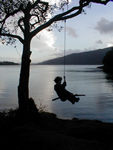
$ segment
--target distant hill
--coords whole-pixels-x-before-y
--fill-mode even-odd
[[[0,65],[18,65],[20,64],[12,62],[6,61],[2,61],[4,62],[0,62]]]
[[[91,51],[76,53],[75,53],[65,56],[65,60],[67,65],[101,65],[104,57],[106,53],[106,52],[110,51],[112,47],[107,48],[101,49]],[[57,58],[49,60],[39,63],[37,64],[42,65],[60,65],[64,64],[64,57],[60,57],[58,58]]]

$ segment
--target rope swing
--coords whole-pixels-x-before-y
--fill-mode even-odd
[[[66,36],[66,19],[64,22],[64,79],[65,77],[65,73],[66,69],[65,64],[66,66],[66,57],[65,59],[66,51],[66,39],[67,41]]]
[[[65,77],[66,73],[65,74],[66,70],[66,66],[65,68],[66,64],[66,56],[65,58],[66,52],[66,47],[67,35],[66,37],[67,29],[67,23],[66,25],[67,21],[65,19],[64,22],[64,80],[66,76]],[[68,12],[68,8],[69,0],[67,0],[67,10]]]
[[[54,79],[55,85],[54,84],[54,89],[56,92],[58,96],[57,98],[52,99],[52,101],[54,101],[58,99],[59,99],[64,102],[67,100],[71,102],[73,105],[74,103],[79,101],[79,97],[77,96],[86,96],[83,94],[74,94],[70,92],[67,90],[66,90],[65,86],[66,88],[66,76],[65,78],[66,74],[66,43],[67,39],[65,38],[67,38],[66,33],[66,28],[67,30],[66,24],[66,20],[64,20],[64,81],[62,84],[62,77],[58,76]],[[69,3],[67,0],[67,11],[68,9],[68,3]]]

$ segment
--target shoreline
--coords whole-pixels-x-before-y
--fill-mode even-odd
[[[81,119],[79,119],[75,118],[71,120],[65,119],[58,119],[55,114],[45,112],[32,114],[33,115],[16,115],[17,111],[12,111],[7,114],[0,113],[0,133],[1,131],[0,138],[1,142],[4,147],[4,148],[8,146],[8,148],[12,147],[12,149],[31,149],[36,149],[36,147],[40,150],[69,150],[81,150],[85,149],[90,150],[104,150],[109,149],[107,150],[112,150],[113,144],[112,140],[113,134],[113,123],[107,123],[95,120]]]

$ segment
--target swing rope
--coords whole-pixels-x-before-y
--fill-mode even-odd
[[[66,24],[66,20],[64,20],[64,78],[65,80],[66,70],[66,56],[65,58],[66,54],[66,45],[67,35],[66,37],[67,29],[66,31],[67,27]],[[67,11],[68,9],[68,5],[69,1],[67,0]]]
[[[65,64],[66,66],[66,57],[65,59],[66,51],[66,19],[64,22],[64,76],[65,78],[65,73],[66,69]]]

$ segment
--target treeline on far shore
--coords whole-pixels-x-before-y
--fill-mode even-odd
[[[12,62],[6,61],[2,61],[4,62],[0,62],[0,65],[19,65],[19,63]]]

